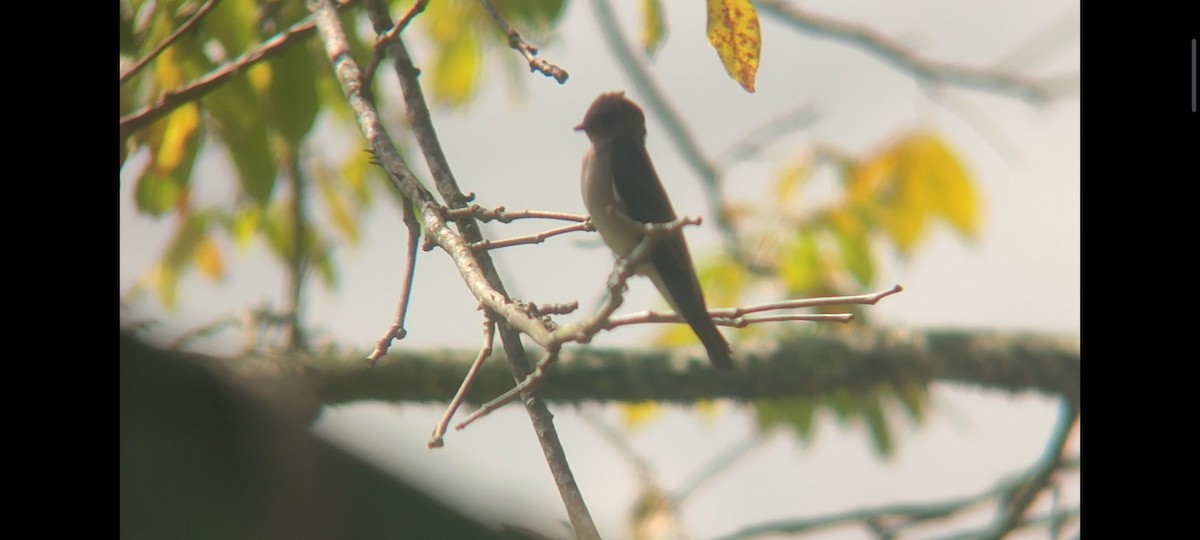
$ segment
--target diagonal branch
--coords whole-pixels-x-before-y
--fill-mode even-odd
[[[471,252],[469,244],[484,240],[478,224],[472,217],[457,220],[461,237],[457,237],[453,251],[446,249],[455,260],[463,275],[486,308],[492,309],[498,323],[503,347],[516,380],[528,377],[529,362],[518,332],[543,329],[540,322],[522,311],[507,297],[498,273],[487,251],[477,253]],[[407,51],[402,37],[398,37],[394,42],[386,45],[389,55],[395,59],[395,67],[404,96],[407,115],[439,192],[450,208],[464,208],[469,201],[459,188],[439,143],[424,96],[417,79],[419,73]],[[525,391],[521,396],[577,537],[583,539],[600,538],[568,463],[549,410],[544,401],[533,391]],[[386,32],[393,24],[386,10],[378,1],[368,1],[366,7],[376,33]],[[331,13],[328,0],[324,1],[323,13]],[[518,321],[522,328],[514,328],[509,321]],[[427,216],[427,226],[431,223]]]
[[[452,418],[464,399],[467,392],[483,364],[492,353],[496,325],[490,314],[484,311],[484,343],[462,382],[457,392],[448,406],[446,411],[435,427],[428,444],[429,449],[443,446],[443,436]]]
[[[949,63],[925,58],[903,47],[875,30],[865,26],[821,16],[781,0],[757,0],[753,3],[758,8],[786,23],[815,34],[843,41],[859,47],[888,61],[898,68],[912,74],[922,81],[949,84],[992,92],[1011,95],[1039,105],[1054,97],[1050,80],[1041,80],[997,70]]]
[[[130,135],[154,122],[183,105],[194,101],[214,90],[230,79],[243,73],[246,69],[268,57],[280,53],[299,42],[313,32],[316,27],[313,16],[309,16],[254,48],[182,87],[165,91],[156,103],[144,107],[120,119],[120,137],[123,144]],[[336,4],[338,10],[347,4]]]
[[[206,15],[213,9],[219,0],[207,0],[188,20],[169,36],[153,50],[123,73],[120,76],[120,85],[124,85],[127,82],[180,37],[194,26]]]

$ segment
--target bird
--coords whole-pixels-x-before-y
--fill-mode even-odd
[[[645,147],[646,135],[645,116],[640,107],[619,92],[608,92],[596,98],[575,130],[585,132],[591,144],[582,163],[582,193],[585,206],[595,228],[617,258],[627,256],[638,244],[644,236],[636,224],[665,223],[677,220],[676,214]],[[636,269],[636,273],[648,277],[671,306],[691,328],[705,348],[713,368],[719,372],[727,372],[733,369],[730,347],[710,316],[686,241],[681,230],[675,230],[657,241],[645,261]]]

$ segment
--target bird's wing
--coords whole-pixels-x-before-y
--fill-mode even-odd
[[[650,256],[650,261],[659,275],[661,291],[674,308],[693,329],[704,344],[715,367],[722,372],[732,368],[729,358],[729,347],[709,316],[701,287],[682,230],[659,240]],[[612,170],[615,189],[631,219],[643,223],[662,223],[676,220],[676,215],[642,141],[619,138],[614,140]]]

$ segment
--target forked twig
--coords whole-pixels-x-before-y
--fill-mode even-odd
[[[443,447],[443,436],[453,416],[461,404],[475,377],[484,362],[492,354],[495,330],[495,321],[490,313],[484,310],[484,342],[475,360],[472,364],[464,378],[456,394],[448,406],[445,412],[434,429],[430,439],[427,444],[429,448]]]

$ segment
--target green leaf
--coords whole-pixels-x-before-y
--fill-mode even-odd
[[[862,415],[866,422],[874,449],[880,457],[890,457],[893,451],[893,443],[886,416],[881,403],[874,395],[864,398],[862,405]]]
[[[813,432],[816,408],[813,401],[809,398],[799,396],[779,399],[760,399],[754,401],[755,416],[761,431],[768,431],[777,427],[783,427],[788,429],[804,442],[810,442]]]
[[[313,179],[318,189],[318,193],[334,226],[347,240],[352,245],[357,244],[359,240],[359,226],[357,217],[361,214],[344,193],[341,180],[320,164],[311,167],[313,171]]]
[[[811,231],[806,230],[799,233],[791,244],[786,250],[779,264],[778,274],[789,294],[811,291],[817,288],[821,282],[821,275],[820,260],[815,239]]]
[[[318,112],[319,102],[313,56],[308,49],[307,44],[300,44],[290,48],[269,61],[271,76],[267,103],[272,125],[292,148],[299,148],[303,139],[312,128]]]
[[[856,416],[859,411],[859,398],[849,390],[842,388],[838,388],[830,394],[828,402],[839,422],[843,425],[847,425]]]
[[[257,2],[227,2],[220,2],[209,12],[204,21],[203,31],[216,38],[224,50],[225,56],[224,60],[232,59],[244,52],[259,41],[256,31],[257,25],[256,16]]]
[[[923,384],[915,383],[900,383],[895,389],[895,395],[897,400],[902,406],[910,421],[914,424],[918,424],[923,420],[924,416],[925,405],[930,396],[927,389]]]
[[[264,65],[251,68],[248,77],[234,78],[203,98],[203,103],[216,119],[217,131],[233,159],[242,189],[258,204],[265,206],[270,202],[276,180],[277,169],[268,136],[267,124],[261,111],[262,105],[252,85],[256,73],[269,73],[269,66]]]
[[[461,33],[455,39],[444,44],[438,53],[434,64],[433,83],[434,96],[441,103],[452,106],[464,105],[471,96],[476,87],[481,58],[481,47],[475,37],[467,33]]]

